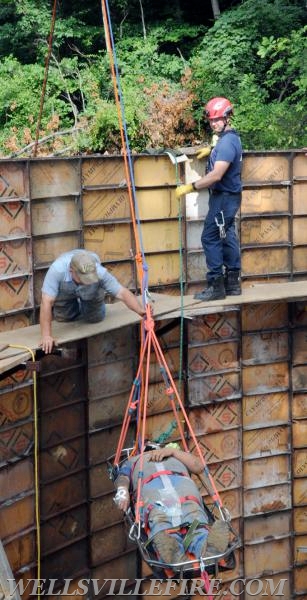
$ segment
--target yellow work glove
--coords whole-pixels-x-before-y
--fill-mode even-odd
[[[191,184],[186,184],[177,187],[175,192],[176,196],[176,198],[180,198],[181,196],[185,195],[194,191],[193,185]]]
[[[199,151],[196,156],[198,160],[208,157],[211,151],[211,146],[206,146]]]

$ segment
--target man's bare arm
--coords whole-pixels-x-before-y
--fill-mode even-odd
[[[42,293],[42,296],[40,308],[40,317],[41,339],[41,346],[43,350],[47,354],[51,352],[55,341],[52,335],[52,308],[55,300],[56,299],[44,293]]]
[[[172,456],[184,464],[190,472],[194,474],[198,474],[202,472],[204,467],[199,457],[196,456],[191,453],[183,451],[182,450],[170,447],[169,447],[152,450],[150,454],[149,460],[156,462],[160,462],[164,459]]]

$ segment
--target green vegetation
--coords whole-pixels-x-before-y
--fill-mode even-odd
[[[130,146],[133,151],[141,151],[148,148],[177,147],[196,144],[208,139],[209,132],[203,117],[203,104],[214,95],[226,95],[235,105],[234,124],[240,131],[245,149],[258,150],[296,148],[307,145],[307,52],[306,42],[307,22],[305,0],[235,0],[231,3],[220,2],[221,14],[214,22],[212,14],[203,14],[201,23],[196,22],[196,2],[133,0],[109,0],[119,74]],[[38,154],[75,154],[79,152],[119,152],[122,147],[109,60],[105,47],[100,1],[63,0],[58,5],[39,138],[46,141],[39,145]],[[34,145],[44,78],[53,2],[46,0],[0,0],[0,155],[5,156],[29,155]]]

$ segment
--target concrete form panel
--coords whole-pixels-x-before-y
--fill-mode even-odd
[[[109,559],[116,558],[126,552],[133,549],[133,544],[129,540],[124,526],[122,523],[112,527],[106,528],[100,531],[93,533],[90,544],[91,550],[91,562],[93,566],[97,566]]]
[[[267,275],[277,273],[290,273],[290,265],[289,250],[286,248],[272,248],[274,247],[267,248],[255,249],[249,248],[245,250],[243,246],[242,251],[242,271],[243,275]]]
[[[296,245],[305,245],[306,247],[306,234],[307,218],[302,216],[300,217],[294,217],[293,220],[293,244]]]
[[[127,260],[131,257],[132,241],[130,224],[113,224],[107,225],[97,225],[84,228],[84,245],[85,249],[97,253],[103,263],[109,261]]]
[[[241,244],[253,244],[257,245],[268,244],[278,244],[287,243],[289,239],[289,221],[287,217],[280,217],[273,219],[271,216],[267,218],[243,220],[241,224]]]
[[[188,401],[190,406],[197,405],[201,405],[220,400],[239,397],[241,388],[240,379],[240,374],[238,373],[226,372],[228,373],[210,375],[205,377],[191,378],[189,381],[189,396]]]
[[[33,306],[32,293],[30,285],[30,279],[26,276],[22,276],[20,277],[15,277],[4,280],[0,280],[0,313],[5,315],[10,312],[23,309],[25,310],[30,308]]]
[[[294,479],[293,482],[293,499],[294,505],[304,505],[306,504],[307,494],[307,478],[302,478],[300,479]]]
[[[197,316],[187,322],[189,344],[199,344],[211,341],[229,340],[235,338],[239,339],[240,332],[239,329],[239,314],[235,311],[231,311],[226,313],[215,313],[206,315]]]
[[[243,479],[245,488],[255,488],[288,482],[290,478],[290,460],[288,455],[277,455],[275,456],[263,457],[251,460],[244,461],[243,466]]]
[[[198,436],[198,443],[204,455],[207,464],[221,462],[240,457],[241,455],[241,437],[239,429],[233,429],[202,436]],[[193,440],[191,440],[189,446],[190,450],[193,452],[195,448]]]
[[[294,508],[293,514],[294,518],[294,530],[295,534],[307,534],[307,510],[307,506],[303,506],[298,508]],[[306,536],[306,542],[307,540],[307,535]]]
[[[43,482],[47,482],[53,479],[70,475],[74,472],[84,468],[86,464],[85,455],[85,440],[84,437],[56,444],[52,447],[41,452],[41,467],[40,476]]]
[[[12,503],[1,506],[0,525],[0,531],[1,539],[5,542],[6,538],[10,538],[19,534],[23,531],[28,529],[34,527],[35,518],[34,515],[34,496],[25,496]]]
[[[22,198],[28,197],[29,193],[27,175],[27,163],[24,161],[2,161],[0,167],[0,198],[3,200],[21,197]]]
[[[255,304],[249,304],[242,307],[242,331],[258,331],[268,329],[278,329],[288,327],[288,309],[286,303],[270,302],[271,303]]]
[[[30,162],[30,174],[31,196],[33,199],[52,198],[59,196],[77,196],[80,191],[80,175],[79,160],[70,159],[60,160],[41,160]]]
[[[207,270],[204,252],[202,250],[196,253],[190,252],[187,255],[187,282],[196,282],[203,281],[206,276]],[[204,287],[203,283],[199,288],[200,289]],[[189,294],[193,293],[189,291]]]
[[[122,262],[118,262],[108,263],[106,266],[109,272],[116,277],[121,284],[122,285],[132,290],[135,290],[137,286],[136,280],[135,267],[134,263],[131,261],[127,262],[126,260]]]
[[[188,359],[188,368],[190,376],[203,375],[208,373],[229,370],[234,370],[239,367],[238,358],[238,344],[235,342],[224,342],[217,344],[212,344],[204,346],[190,347]]]
[[[30,222],[29,203],[17,200],[0,204],[1,239],[12,238],[22,238],[30,235]]]
[[[176,185],[176,172],[169,156],[158,156],[135,157],[134,161],[134,169],[135,185],[138,187],[149,187],[153,186],[155,187],[159,186]]]
[[[253,598],[255,600],[263,600],[264,596],[268,600],[276,600],[277,594],[286,599],[291,598],[292,590],[291,572],[287,571],[286,572],[274,574],[269,573],[263,577],[252,579],[249,581],[245,587],[245,591],[244,600],[249,600]]]
[[[293,272],[296,273],[303,272],[307,271],[307,257],[306,248],[305,246],[303,247],[298,247],[293,249]]]
[[[41,487],[40,494],[40,500],[41,506],[40,515],[43,520],[64,511],[69,511],[71,507],[79,505],[87,501],[87,490],[86,471],[82,470],[79,472],[49,483]]]
[[[243,396],[242,405],[243,424],[244,428],[249,429],[259,427],[264,427],[270,424],[272,425],[278,423],[287,423],[289,420],[289,411],[290,405],[288,393],[277,392],[274,394],[263,394],[252,396]]]
[[[131,211],[128,193],[125,189],[121,190],[114,189],[110,190],[102,189],[100,190],[92,190],[84,191],[82,197],[83,217],[84,223],[87,223],[97,221],[103,221],[130,220],[131,216]]]
[[[95,157],[83,158],[81,169],[82,184],[84,187],[121,186],[126,185],[124,162],[122,156],[113,156]]]
[[[49,265],[61,254],[75,249],[80,246],[79,239],[79,233],[75,233],[68,235],[59,235],[36,238],[33,239],[33,255],[35,267],[38,267],[42,265]]]
[[[20,329],[26,327],[27,327],[31,324],[29,316],[26,314],[12,314],[14,315],[9,315],[2,318],[0,318],[0,332],[5,331],[11,331],[15,329]]]
[[[256,458],[274,454],[274,455],[283,453],[290,452],[290,434],[289,427],[281,425],[277,427],[269,427],[262,429],[257,429],[250,431],[243,431],[243,454],[244,458]]]
[[[244,526],[244,544],[252,544],[254,543],[281,537],[290,537],[292,530],[291,511],[284,512],[268,514],[246,519]]]
[[[89,368],[89,386],[88,391],[89,399],[92,400],[126,392],[131,388],[134,373],[133,362],[130,358],[126,360],[120,361],[115,363],[93,366]]]
[[[179,212],[179,204],[177,199],[175,196],[175,189],[167,189],[159,188],[161,189],[149,190],[144,190],[138,189],[136,197],[137,198],[138,214],[139,218],[144,221],[146,220],[163,219],[174,219],[178,218]]]
[[[290,176],[289,167],[289,159],[285,156],[279,154],[265,155],[259,155],[252,154],[246,155],[243,162],[242,177],[245,181],[258,183],[261,182],[280,181],[288,180]]]
[[[294,569],[294,591],[299,594],[306,593],[307,595],[307,565],[302,565],[304,566],[296,566]],[[305,553],[304,555],[304,561],[305,559]],[[300,600],[301,600],[301,596],[300,595]]]
[[[243,392],[246,394],[259,394],[270,393],[277,391],[287,390],[289,385],[289,376],[287,363],[278,363],[274,364],[270,364],[253,366],[243,368],[242,373]]]
[[[180,246],[180,240],[178,222],[174,220],[165,221],[149,222],[142,222],[142,234],[143,246],[145,253],[164,252],[179,250]],[[161,263],[165,258],[161,256]]]
[[[291,508],[291,496],[290,491],[291,487],[290,484],[281,484],[275,486],[260,488],[256,488],[252,490],[245,491],[243,496],[244,508],[244,517],[265,513],[277,512],[289,509]]]
[[[296,216],[300,215],[305,216],[307,212],[307,182],[301,182],[296,183],[293,187],[293,215]]]
[[[36,559],[36,538],[35,531],[34,531],[19,535],[19,536],[6,543],[4,548],[11,568],[14,574],[15,573],[21,572],[25,565],[34,564]],[[28,577],[30,577],[29,573],[28,568],[26,569]]]
[[[197,435],[215,432],[239,426],[241,423],[241,415],[240,402],[227,401],[217,404],[212,404],[204,407],[192,408],[189,413],[189,417],[190,423],[195,434]]]
[[[242,358],[244,365],[250,365],[264,363],[281,360],[287,360],[289,355],[288,340],[288,332],[273,331],[275,332],[244,334],[242,340]]]
[[[289,192],[288,188],[275,188],[271,187],[257,188],[256,187],[251,189],[243,189],[241,208],[241,216],[250,215],[263,215],[267,213],[285,213],[289,212]]]
[[[121,556],[117,556],[114,560],[104,562],[98,566],[93,568],[92,573],[92,579],[98,579],[102,586],[105,582],[102,592],[97,597],[98,599],[103,596],[107,595],[110,590],[108,587],[108,579],[125,579],[134,580],[138,577],[137,570],[137,555],[136,550],[132,550]],[[138,600],[137,596],[128,595],[129,600]]]

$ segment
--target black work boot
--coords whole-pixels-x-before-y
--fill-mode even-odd
[[[209,283],[207,288],[201,292],[195,294],[194,299],[205,301],[210,301],[220,299],[224,299],[226,295],[224,285],[224,277],[221,275],[213,280]]]
[[[239,295],[241,294],[241,290],[240,271],[238,270],[226,270],[225,275],[224,281],[225,287],[225,292],[227,296],[232,296]]]

